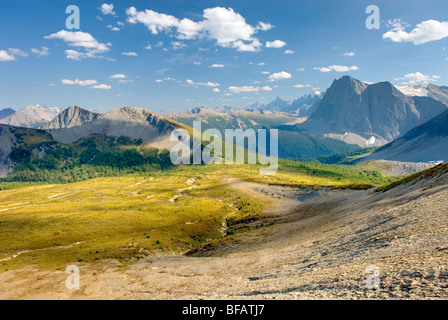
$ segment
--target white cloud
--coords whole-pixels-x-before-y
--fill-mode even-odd
[[[425,75],[419,72],[415,72],[417,73],[411,73],[407,74],[402,77],[397,78],[393,79],[402,85],[417,85],[422,83],[435,82],[439,79],[440,79],[440,76],[436,75],[431,76],[429,75]]]
[[[285,50],[284,53],[287,54],[294,54],[295,51],[291,50]]]
[[[95,85],[90,88],[94,89],[98,89],[109,90],[111,89],[111,86],[110,85],[102,84],[98,84],[100,85]]]
[[[211,91],[218,93],[220,92],[219,88],[215,88]]]
[[[147,44],[144,48],[144,49],[151,50],[152,48],[151,44]]]
[[[265,74],[270,74],[270,72],[268,71],[263,71],[260,73]]]
[[[173,50],[176,50],[181,49],[187,46],[182,42],[178,41],[172,41],[171,43]]]
[[[271,42],[266,42],[266,47],[269,48],[281,48],[286,45],[286,42],[280,40],[276,40]]]
[[[5,50],[0,50],[0,61],[13,61],[17,59],[12,55],[10,54]]]
[[[259,92],[260,90],[263,91],[271,91],[272,89],[271,87],[267,86],[262,87],[246,86],[239,87],[235,86],[231,86],[227,89],[233,93],[250,92]]]
[[[209,82],[203,83],[199,82],[197,83],[189,79],[186,80],[186,81],[189,85],[200,86],[215,87],[217,87],[221,84],[217,83]]]
[[[129,83],[134,82],[134,80],[128,79],[119,79],[121,80],[117,80],[121,83]]]
[[[48,55],[50,54],[49,49],[49,48],[42,46],[40,50],[35,48],[33,48],[32,47],[31,52],[38,55],[39,57]]]
[[[114,6],[113,4],[107,4],[105,3],[101,5],[100,9],[103,15],[115,15]]]
[[[261,31],[266,31],[272,29],[274,26],[269,23],[259,22],[257,28],[258,29],[263,30]]]
[[[181,83],[181,81],[175,79],[175,78],[170,77],[166,77],[162,79],[158,79],[157,78],[156,83],[160,83],[164,81],[173,81],[179,83]]]
[[[123,74],[115,74],[111,76],[108,78],[115,79],[123,79],[127,78],[127,76]]]
[[[163,14],[158,13],[152,10],[138,11],[135,7],[131,7],[126,10],[126,15],[128,16],[127,21],[132,24],[141,23],[145,25],[151,32],[153,34],[157,34],[164,31],[170,31],[172,27],[177,27],[179,24],[179,20],[173,16],[169,15]]]
[[[350,57],[355,56],[355,52],[346,52],[341,55],[345,56],[349,56]]]
[[[304,88],[311,87],[311,85],[309,84],[303,85],[305,84],[298,84],[293,86],[296,88]]]
[[[268,86],[265,86],[260,89],[263,91],[272,91],[272,88]]]
[[[97,84],[97,81],[95,80],[81,80],[77,79],[73,80],[66,79],[62,79],[61,82],[62,84],[67,85],[75,85],[84,86],[88,86],[92,85]]]
[[[84,48],[86,52],[81,52],[74,50],[66,50],[65,52],[68,59],[79,60],[83,58],[98,58],[97,54],[104,53],[111,50],[107,47],[111,44],[104,44],[99,42],[90,34],[86,32],[76,31],[70,31],[62,30],[58,32],[44,37],[46,39],[60,39],[68,43],[69,46],[74,47]]]
[[[15,48],[8,48],[8,52],[12,55],[14,56],[18,56],[27,57],[28,55],[29,54],[19,49]]]
[[[127,21],[134,24],[139,23],[144,24],[152,34],[157,34],[161,32],[171,33],[176,30],[176,38],[185,40],[190,39],[207,38],[216,41],[218,46],[229,48],[234,48],[241,51],[257,52],[262,45],[258,39],[253,36],[259,30],[265,31],[273,27],[267,23],[261,23],[256,27],[247,24],[244,17],[237,13],[231,8],[218,7],[205,9],[203,12],[203,20],[196,22],[186,18],[181,20],[173,16],[156,12],[152,10],[138,11],[135,7],[131,7],[126,10]]]
[[[298,70],[296,71],[303,72],[307,69],[303,68],[299,68],[300,69],[296,69]]]
[[[349,66],[331,65],[333,66],[325,67],[315,67],[314,70],[317,70],[321,72],[329,72],[333,71],[340,72],[344,72],[355,71],[359,69],[357,66]]]
[[[389,21],[389,25],[393,28],[390,30],[383,34],[383,39],[389,39],[394,42],[411,42],[415,45],[420,45],[428,42],[440,40],[448,37],[448,22],[442,22],[435,20],[427,20],[417,24],[415,28],[409,32],[409,33],[405,31],[405,26],[403,22],[399,19]]]
[[[209,67],[212,68],[222,68],[225,66],[222,64],[213,64]]]
[[[112,26],[113,25],[108,25],[107,28],[108,28],[112,31],[120,31],[120,28]]]
[[[280,72],[271,74],[268,78],[269,80],[274,81],[285,79],[287,79],[291,78],[291,74],[287,72],[283,71]]]
[[[123,27],[124,25],[125,27],[125,23],[124,23],[120,21],[118,21],[117,24]]]
[[[139,55],[135,52],[122,52],[122,55],[129,56],[137,56]]]

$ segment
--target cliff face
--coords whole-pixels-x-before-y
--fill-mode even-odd
[[[77,126],[80,126],[84,124],[92,121],[103,116],[103,113],[92,112],[81,108],[77,106],[73,106],[68,108],[63,111],[58,115],[48,124],[41,127],[43,129],[56,129],[69,128]]]
[[[350,133],[365,139],[366,144],[373,141],[372,145],[381,145],[391,141],[401,136],[416,126],[440,114],[448,109],[446,105],[441,102],[429,97],[412,97],[404,94],[388,82],[382,82],[375,84],[369,85],[352,78],[346,76],[334,81],[307,121],[300,127],[315,134],[340,135],[341,140]]]
[[[162,116],[144,109],[127,107],[119,109],[112,110],[107,114],[97,112],[93,112],[77,107],[69,107],[58,115],[48,126],[44,126],[43,129],[47,130],[55,140],[64,143],[72,143],[82,138],[87,137],[93,134],[98,134],[114,136],[125,136],[134,139],[141,139],[143,143],[161,149],[169,148],[174,143],[170,141],[170,135],[173,130],[177,128],[175,125]]]

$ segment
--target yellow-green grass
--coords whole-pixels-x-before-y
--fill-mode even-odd
[[[162,174],[151,177],[100,178],[72,184],[36,186],[0,192],[0,260],[19,254],[13,259],[0,261],[0,271],[31,265],[43,267],[59,267],[70,263],[91,262],[108,258],[118,259],[124,262],[153,253],[183,253],[202,244],[222,237],[222,224],[228,216],[237,215],[237,210],[233,205],[245,197],[228,188],[221,186],[219,175],[211,174],[198,176],[195,172],[185,172],[179,171],[174,174]],[[260,205],[249,208],[252,204],[248,201],[243,204],[248,207],[241,214],[258,214],[261,209]],[[186,180],[197,177],[194,188],[184,191],[180,194],[177,190],[188,188]]]
[[[229,176],[262,183],[317,187],[323,186],[342,187],[380,182],[383,176],[373,177],[362,171],[350,167],[282,162],[278,172],[271,176],[260,175],[258,165],[230,165],[180,166],[172,170],[155,172],[142,176],[100,178],[69,184],[32,186],[0,191],[0,272],[31,265],[47,268],[54,268],[77,262],[93,262],[105,259],[117,259],[125,263],[151,254],[181,254],[215,240],[223,239],[222,224],[227,220],[231,227],[242,221],[249,221],[261,214],[270,201],[237,191],[224,183]],[[192,177],[196,179],[191,186]]]
[[[302,166],[298,163],[283,161],[279,166],[278,171],[272,175],[261,175],[259,170],[262,166],[235,165],[223,166],[229,173],[240,177],[245,180],[261,183],[299,187],[305,187],[318,188],[323,187],[360,189],[372,187],[375,185],[380,185],[387,184],[395,180],[395,178],[388,177],[373,171],[361,170],[355,167],[346,165],[330,165],[307,163]]]

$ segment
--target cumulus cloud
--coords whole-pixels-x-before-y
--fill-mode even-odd
[[[397,78],[393,79],[399,83],[399,84],[404,85],[417,85],[422,83],[435,82],[439,79],[440,79],[440,76],[436,75],[425,75],[419,72],[414,72],[416,73],[411,73],[407,74],[402,77]]]
[[[215,88],[211,91],[218,93],[220,92],[220,89],[219,88]]]
[[[137,56],[139,55],[135,52],[122,52],[122,55],[129,56]]]
[[[102,14],[105,15],[115,15],[114,6],[113,4],[107,4],[105,3],[101,5],[100,9]]]
[[[127,78],[127,76],[123,74],[115,74],[111,76],[108,78],[115,79],[123,79]]]
[[[179,83],[181,83],[181,81],[175,79],[175,78],[170,77],[166,77],[162,79],[158,79],[157,78],[156,83],[160,83],[164,81],[173,81]]]
[[[185,45],[187,44],[182,43],[184,42],[176,41],[172,41],[171,43],[173,50],[176,50],[181,49],[187,46]]]
[[[11,54],[10,54],[5,50],[0,50],[0,61],[13,61],[17,59]]]
[[[405,32],[406,25],[399,19],[389,21],[389,25],[390,25],[392,29],[383,34],[383,39],[390,39],[391,41],[400,43],[403,42],[410,42],[416,45],[420,45],[428,42],[440,40],[448,37],[448,22],[442,22],[435,20],[427,20],[417,24],[415,28],[409,32]]]
[[[62,84],[67,85],[72,85],[87,86],[94,85],[98,83],[96,80],[81,80],[77,79],[73,80],[66,79],[62,79],[61,82]]]
[[[315,67],[314,70],[317,70],[321,72],[329,72],[333,71],[340,72],[344,72],[355,71],[359,69],[357,66],[347,66],[335,65],[331,65],[333,66],[325,67]]]
[[[108,28],[112,31],[120,31],[120,28],[112,26],[113,25],[108,25],[107,28]]]
[[[8,48],[8,52],[12,55],[14,56],[18,56],[27,57],[28,55],[29,54],[19,49],[15,48]]]
[[[284,53],[287,54],[294,54],[295,51],[291,50],[285,50]]]
[[[280,72],[271,74],[268,78],[271,81],[276,81],[284,79],[288,79],[292,77],[290,73],[283,71]]]
[[[258,29],[263,30],[261,31],[266,31],[272,29],[274,26],[269,23],[259,22],[257,28]]]
[[[38,55],[39,57],[48,55],[50,54],[49,50],[50,49],[44,46],[42,46],[40,50],[35,48],[33,48],[32,47],[31,52]]]
[[[286,45],[286,42],[280,40],[276,40],[271,42],[266,42],[266,47],[269,48],[281,48]]]
[[[311,85],[309,84],[298,84],[293,86],[296,88],[304,88],[311,87]]]
[[[272,89],[271,87],[267,86],[262,87],[246,86],[239,87],[237,86],[231,86],[227,89],[233,93],[250,92],[269,91],[273,90]]]
[[[349,56],[350,57],[355,56],[355,52],[346,52],[341,55],[345,56]]]
[[[209,67],[212,68],[222,68],[225,66],[222,64],[213,64]]]
[[[200,82],[197,83],[189,79],[186,80],[187,84],[197,86],[201,86],[214,87],[218,87],[220,85],[219,83],[207,82],[206,83]]]
[[[141,23],[145,25],[152,34],[157,34],[161,32],[169,33],[176,32],[175,36],[179,39],[185,40],[190,39],[207,38],[215,41],[218,46],[229,48],[234,48],[241,51],[257,52],[262,45],[258,39],[254,35],[259,30],[266,31],[273,27],[267,23],[261,23],[256,27],[247,24],[244,17],[237,13],[231,8],[218,7],[205,9],[203,12],[203,20],[197,22],[186,18],[181,20],[171,15],[156,12],[152,10],[138,11],[135,7],[131,7],[126,10],[127,21],[134,24]]]
[[[95,85],[90,88],[94,89],[98,89],[109,90],[111,89],[111,86],[110,85],[102,84],[98,84],[100,85]]]
[[[69,44],[69,46],[74,47],[82,48],[86,51],[83,52],[75,50],[70,49],[65,51],[67,59],[79,60],[85,58],[98,58],[103,57],[97,55],[103,53],[110,51],[108,46],[111,44],[104,44],[99,42],[90,34],[86,32],[76,31],[70,31],[62,30],[60,31],[49,35],[44,37],[46,39],[60,39]]]
[[[9,48],[6,50],[0,50],[0,61],[12,61],[16,60],[16,56],[20,56],[24,57],[28,56],[28,53],[16,48]]]

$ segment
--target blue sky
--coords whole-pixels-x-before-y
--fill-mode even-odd
[[[41,1],[1,0],[0,8],[0,108],[10,107],[16,109],[35,104],[62,107],[73,105],[105,111],[126,106],[142,107],[161,113],[201,106],[246,106],[255,102],[268,102],[279,96],[288,101],[309,92],[328,88],[334,79],[347,74],[366,82],[390,81],[398,85],[431,82],[438,85],[448,85],[448,2],[444,0],[420,1],[405,0],[374,1],[352,0],[240,1]],[[380,30],[370,30],[365,27],[367,5],[377,5],[380,10]],[[67,30],[65,9],[70,4],[80,8],[80,30]]]

